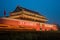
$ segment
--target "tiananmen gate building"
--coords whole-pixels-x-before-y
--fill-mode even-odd
[[[1,23],[0,21],[0,29],[3,30],[1,29],[9,30],[13,30],[24,31],[22,30],[26,31],[28,30],[31,31],[57,31],[58,29],[57,25],[53,24],[48,24],[46,23],[48,20],[45,16],[41,15],[41,13],[30,10],[19,6],[17,6],[15,10],[12,12],[9,13],[11,14],[7,17],[8,16],[5,16],[1,18],[0,19]]]

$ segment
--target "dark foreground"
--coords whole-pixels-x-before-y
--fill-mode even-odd
[[[0,40],[60,40],[60,32],[36,32],[32,31],[34,32],[29,31],[21,32],[11,31],[7,32],[3,31],[5,32],[0,32]]]

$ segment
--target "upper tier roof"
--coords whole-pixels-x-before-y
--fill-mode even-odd
[[[38,15],[44,16],[39,13],[38,12],[27,9],[20,6],[17,6],[15,10],[12,12],[11,13],[19,12],[23,10],[24,9],[26,11],[34,13]]]

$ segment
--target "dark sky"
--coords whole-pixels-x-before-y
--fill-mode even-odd
[[[9,13],[13,11],[16,7],[18,5],[19,5],[28,9],[33,10],[39,12],[41,12],[39,13],[45,16],[47,16],[45,17],[49,20],[48,23],[55,23],[60,25],[60,0],[0,0],[0,16],[3,16],[4,12],[4,8],[6,11],[7,15],[9,15]]]

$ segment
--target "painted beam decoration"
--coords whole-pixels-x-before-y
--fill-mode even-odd
[[[10,19],[10,18],[0,18],[0,20],[1,21],[0,24],[10,25],[7,27],[7,29],[20,29],[21,27],[22,29],[28,29],[29,30],[29,28],[36,30],[36,31],[51,31],[52,29],[53,31],[57,31],[58,30],[56,25],[53,25],[53,24],[40,23],[40,22],[32,22],[32,21],[26,21],[26,20],[17,20],[17,19]],[[3,26],[3,25],[2,25]],[[3,28],[3,27],[2,28]],[[5,27],[4,27],[5,28]]]

